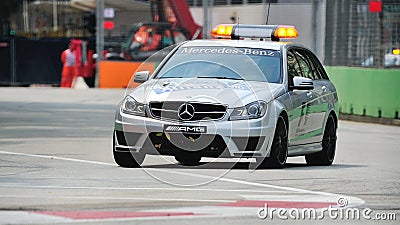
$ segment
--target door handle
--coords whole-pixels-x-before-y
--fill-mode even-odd
[[[327,89],[325,85],[323,86],[322,87],[322,91],[325,92],[327,91]]]
[[[312,92],[308,92],[306,95],[308,95],[306,96],[311,98],[313,93]]]

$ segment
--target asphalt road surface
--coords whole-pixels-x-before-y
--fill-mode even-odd
[[[0,224],[289,224],[339,224],[399,224],[400,216],[400,127],[339,121],[337,155],[333,166],[327,167],[310,167],[306,165],[303,157],[290,158],[288,166],[280,170],[262,169],[254,171],[252,160],[241,160],[235,164],[236,160],[226,159],[204,159],[205,163],[198,167],[182,167],[172,157],[148,156],[142,169],[119,168],[113,161],[111,147],[114,113],[118,101],[122,99],[125,91],[120,89],[108,90],[75,90],[52,88],[0,88]],[[359,220],[351,215],[347,209],[361,212]],[[312,209],[317,217],[313,218]],[[304,213],[304,208],[311,210]]]

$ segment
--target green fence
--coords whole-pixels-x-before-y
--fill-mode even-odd
[[[340,106],[340,112],[348,114],[361,115],[376,117],[391,118],[399,118],[400,104],[400,69],[378,69],[364,68],[342,67],[327,67],[326,69],[331,80],[337,88]]]

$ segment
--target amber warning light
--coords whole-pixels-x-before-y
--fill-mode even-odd
[[[275,36],[279,38],[297,38],[298,36],[298,32],[294,26],[278,26],[274,33]]]
[[[230,40],[232,31],[234,25],[232,24],[221,24],[219,25],[218,25],[210,32],[212,37],[215,38],[229,38]]]
[[[273,41],[279,41],[279,39],[290,39],[298,37],[298,33],[297,29],[293,26],[289,25],[257,25],[235,24],[220,24],[215,27],[210,33],[211,33],[212,38],[221,39],[236,39],[251,38],[270,39]]]

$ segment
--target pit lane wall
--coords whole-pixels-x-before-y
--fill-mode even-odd
[[[344,67],[326,67],[327,72],[330,79],[334,84],[337,90],[339,99],[340,111],[342,113],[355,115],[368,116],[380,118],[386,118],[399,119],[400,104],[400,69],[378,69],[366,68]]]

